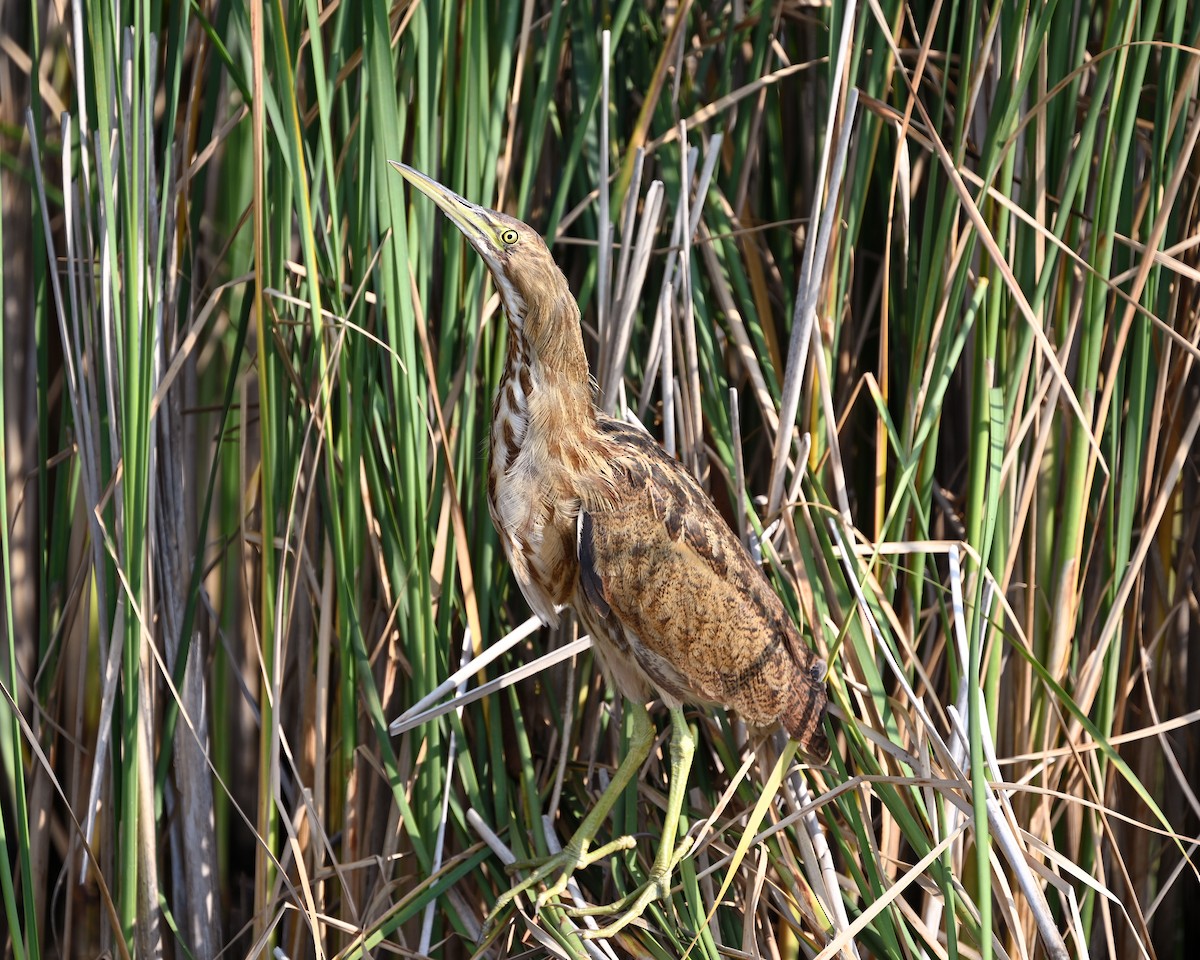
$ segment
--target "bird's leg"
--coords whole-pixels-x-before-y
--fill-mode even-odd
[[[562,851],[545,859],[532,874],[501,895],[484,923],[483,938],[487,936],[496,920],[519,894],[557,874],[556,878],[535,900],[535,913],[548,901],[563,892],[573,873],[621,850],[633,848],[634,837],[625,836],[591,851],[589,847],[621,794],[638,773],[649,754],[654,738],[654,728],[648,711],[643,704],[632,705],[633,725],[629,747],[609,784]]]
[[[567,909],[570,916],[597,916],[621,912],[621,916],[612,924],[599,929],[581,931],[580,936],[586,939],[610,938],[635,919],[639,918],[650,903],[668,897],[671,885],[670,878],[675,867],[691,848],[692,841],[687,837],[676,846],[676,841],[689,774],[695,748],[695,742],[681,707],[671,708],[672,737],[670,749],[671,755],[671,768],[667,807],[663,822],[663,834],[647,883],[629,896],[611,905],[582,909]]]

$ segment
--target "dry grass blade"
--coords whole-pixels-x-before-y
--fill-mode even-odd
[[[663,205],[663,186],[661,181],[653,181],[648,189],[633,248],[630,271],[615,301],[622,308],[613,325],[611,348],[605,368],[605,380],[601,382],[604,393],[603,409],[609,413],[615,412],[625,365],[625,359],[631,336],[631,325],[648,269],[651,251]]]
[[[416,728],[453,710],[458,710],[493,693],[540,673],[559,663],[572,658],[590,648],[591,640],[585,636],[508,671],[504,674],[442,704],[393,722],[388,730],[394,737]],[[473,669],[479,669],[474,662],[470,665]]]
[[[471,675],[479,673],[487,666],[506,652],[529,637],[543,626],[538,617],[531,617],[504,637],[490,644],[487,650],[465,663],[438,686],[402,714],[394,721],[389,731],[393,737],[401,733],[401,728],[410,729],[408,722],[448,693],[459,688],[462,683]]]
[[[807,362],[808,352],[814,329],[816,306],[832,230],[833,214],[838,200],[853,121],[857,92],[850,90],[844,103],[841,98],[843,69],[850,50],[851,29],[855,19],[857,4],[849,3],[844,12],[825,125],[826,135],[816,181],[818,188],[814,193],[809,223],[822,225],[805,246],[803,267],[798,280],[786,370],[779,407],[779,423],[787,426],[776,433],[768,493],[767,516],[773,516],[781,506],[784,472],[793,441],[791,425],[795,423]],[[835,147],[834,130],[839,132]]]

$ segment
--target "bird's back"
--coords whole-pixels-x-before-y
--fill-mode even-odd
[[[695,480],[642,430],[603,416],[596,423],[605,452],[605,485],[584,494],[578,524],[579,583],[573,604],[598,642],[598,650],[624,693],[643,699],[650,685],[669,702],[703,702],[734,708],[747,722],[760,727],[780,722],[810,756],[823,757],[828,753],[820,721],[825,708],[824,666],[804,644],[770,584]]]

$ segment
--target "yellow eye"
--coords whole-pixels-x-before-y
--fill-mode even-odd
[[[500,232],[500,240],[506,245],[511,245],[516,243],[520,237],[515,229],[508,228]]]

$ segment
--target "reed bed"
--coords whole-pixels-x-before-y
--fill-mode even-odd
[[[1199,378],[1197,110],[1200,17],[1185,0],[1116,4],[683,2],[195,3],[32,4],[0,14],[4,402],[0,766],[0,888],[6,956],[405,957],[1185,957],[1200,935],[1197,577]],[[510,881],[504,862],[544,854],[567,840],[621,756],[630,725],[570,618],[553,631],[533,623],[500,553],[485,503],[486,427],[507,341],[500,304],[479,258],[387,166],[397,159],[542,229],[579,300],[599,403],[638,419],[701,479],[829,666],[831,763],[797,764],[792,748],[717,709],[688,710],[700,740],[684,816],[695,842],[670,895],[614,941],[585,945],[571,916],[525,903],[480,945],[481,920]],[[663,711],[656,750],[608,826],[643,839],[636,850],[576,875],[578,897],[600,903],[637,887],[660,831],[668,762]]]

